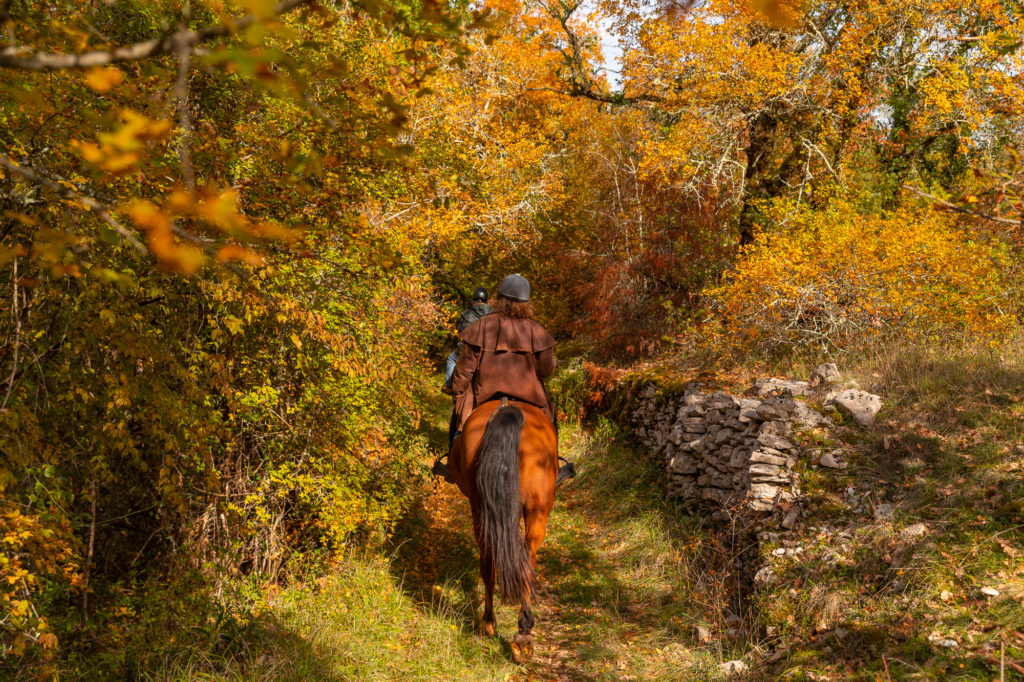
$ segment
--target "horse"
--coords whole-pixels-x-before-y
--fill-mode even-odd
[[[557,436],[552,421],[538,408],[528,403],[504,399],[485,402],[474,410],[451,449],[449,464],[452,478],[470,503],[475,538],[479,549],[479,565],[485,588],[484,612],[480,624],[481,635],[496,636],[493,602],[495,581],[499,584],[505,602],[520,605],[517,633],[512,643],[513,656],[519,663],[529,660],[533,652],[531,632],[535,622],[531,606],[538,549],[544,538],[549,514],[553,505],[558,467]],[[524,522],[525,534],[520,536],[520,519]]]

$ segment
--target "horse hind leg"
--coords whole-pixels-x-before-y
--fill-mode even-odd
[[[536,576],[537,552],[545,536],[548,511],[541,509],[536,510],[528,510],[524,513],[525,539],[529,553],[530,565],[534,572],[534,578],[530,596],[523,600],[518,621],[518,631],[513,640],[512,647],[515,659],[520,663],[528,661],[533,655],[532,630],[536,622],[531,607],[532,596],[536,591]]]
[[[514,637],[511,645],[513,656],[517,663],[524,663],[529,661],[532,657],[534,649],[531,632],[535,622],[531,607],[528,601],[524,601],[522,605],[518,622],[518,626],[519,630]]]
[[[481,555],[480,564],[481,575],[484,583],[484,611],[479,626],[479,630],[480,634],[488,637],[492,637],[496,635],[496,619],[494,613],[493,606],[495,579],[495,575],[493,561],[490,555]]]

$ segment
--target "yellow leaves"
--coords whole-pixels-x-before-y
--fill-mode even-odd
[[[77,140],[71,140],[71,146],[78,151],[84,160],[111,174],[121,174],[134,170],[142,159],[142,151],[146,144],[163,139],[171,131],[171,122],[160,119],[150,119],[129,109],[123,109],[120,118],[121,126],[113,133],[101,133],[98,137],[99,143]]]
[[[825,211],[785,211],[773,206],[767,210],[779,220],[785,214],[789,226],[761,232],[724,285],[708,291],[734,348],[785,349],[803,345],[835,351],[872,336],[900,334],[920,337],[989,335],[1004,330],[1011,320],[999,306],[1010,290],[1004,266],[994,246],[972,242],[945,217],[926,211],[900,210],[884,217],[862,214],[848,201],[837,200]]]
[[[778,26],[794,26],[799,20],[802,9],[802,3],[794,0],[752,0],[752,5],[755,10],[759,12],[772,23]]]
[[[99,93],[105,93],[121,83],[124,79],[124,73],[119,69],[115,67],[96,67],[88,72],[84,77],[84,81],[87,86]]]

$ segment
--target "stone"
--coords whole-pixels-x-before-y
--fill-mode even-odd
[[[774,510],[774,503],[771,501],[754,498],[749,500],[747,505],[751,510],[761,512],[769,512]]]
[[[823,385],[834,383],[838,383],[841,379],[841,375],[836,364],[831,362],[819,365],[811,374],[809,378],[809,382],[810,386],[816,388]]]
[[[779,496],[781,491],[777,486],[769,484],[759,483],[752,483],[750,487],[750,492],[753,497],[767,500],[771,500]]]
[[[748,670],[748,666],[741,660],[733,660],[720,664],[720,668],[723,674],[729,676],[736,675],[740,675],[744,673]]]
[[[907,527],[901,532],[899,536],[901,540],[907,540],[924,535],[928,529],[926,524],[918,522]]]
[[[769,583],[774,579],[775,575],[774,571],[771,566],[764,566],[755,573],[753,579],[754,583],[758,585],[765,585]]]
[[[681,420],[680,424],[684,432],[691,433],[703,433],[707,430],[705,420],[699,417],[688,417]]]
[[[695,628],[695,637],[698,643],[706,644],[712,641],[711,633],[709,629],[698,624]]]
[[[746,451],[741,448],[735,448],[732,453],[729,460],[729,467],[735,469],[741,469],[750,460]]]
[[[674,444],[679,445],[682,441],[683,433],[683,429],[678,425],[673,427],[668,436],[668,441]]]
[[[878,521],[887,521],[893,519],[893,505],[888,503],[882,503],[875,508],[873,516]]]
[[[788,438],[792,431],[792,430],[788,422],[782,421],[764,421],[759,428],[759,433],[770,433],[784,438]]]
[[[817,426],[830,425],[831,421],[819,412],[806,404],[801,402],[794,402],[794,410],[792,418],[794,423],[799,426],[812,428]]]
[[[781,468],[776,465],[761,463],[750,464],[749,471],[752,475],[776,476],[781,472]]]
[[[756,411],[758,417],[764,421],[780,421],[788,419],[792,413],[796,410],[796,404],[792,399],[773,397],[763,401],[757,406]]]
[[[758,396],[764,397],[769,396],[779,396],[779,395],[791,397],[806,395],[812,390],[809,382],[801,381],[796,381],[774,378],[763,378],[755,381],[754,387],[757,391]]]
[[[686,475],[690,475],[698,473],[698,469],[697,464],[692,457],[685,455],[677,455],[671,459],[668,466],[669,472]]]
[[[728,442],[735,432],[729,428],[723,428],[714,435],[713,440],[714,444],[720,446]]]
[[[717,523],[731,523],[732,519],[731,513],[727,510],[716,510],[712,513],[711,518],[712,522]]]
[[[757,450],[750,454],[749,462],[754,463],[773,464],[771,465],[781,466],[787,463],[786,458],[766,452],[762,450]]]
[[[838,455],[842,455],[842,451],[839,450],[825,453],[819,458],[819,465],[825,467],[835,469],[845,469],[847,465]]]
[[[938,641],[938,645],[944,648],[956,648],[960,645],[956,640],[947,638]]]
[[[794,528],[799,517],[800,509],[798,506],[793,506],[782,520],[781,524],[783,528],[790,530]]]
[[[731,490],[733,487],[733,478],[731,474],[719,472],[715,472],[711,476],[710,484],[712,487],[724,490]]]
[[[861,390],[847,389],[836,394],[829,402],[835,405],[840,412],[849,415],[861,426],[870,426],[874,423],[875,417],[883,405],[881,397]]]
[[[988,586],[980,588],[980,593],[988,597],[996,597],[1000,595],[999,591],[994,588]]]
[[[705,401],[705,408],[709,410],[721,410],[726,408],[735,406],[739,404],[735,397],[723,391],[718,391],[709,395]]]
[[[714,425],[721,424],[725,417],[721,410],[711,409],[705,414],[704,419],[708,425]]]
[[[795,449],[792,443],[786,439],[770,433],[763,433],[758,435],[757,439],[757,443],[763,446],[775,449],[779,451],[790,450]]]

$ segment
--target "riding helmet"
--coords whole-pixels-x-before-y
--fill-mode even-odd
[[[501,282],[497,290],[500,295],[515,301],[525,302],[529,300],[531,291],[529,282],[526,278],[518,274],[513,274],[505,277]]]
[[[486,288],[482,287],[478,287],[473,291],[472,298],[473,302],[487,302],[488,298],[488,293]]]

